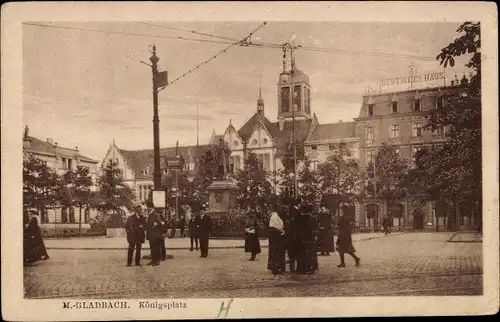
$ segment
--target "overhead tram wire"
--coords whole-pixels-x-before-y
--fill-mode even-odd
[[[166,88],[167,86],[172,84],[176,82],[202,66],[207,63],[216,58],[221,54],[224,53],[231,48],[238,45],[242,45],[246,44],[253,34],[262,27],[268,23],[264,22],[261,24],[251,32],[250,31],[249,35],[240,40],[236,41],[229,46],[225,48],[218,52],[208,59],[176,78],[165,86],[159,89],[159,91],[160,91]]]
[[[222,44],[233,45],[233,43],[228,41],[205,39],[168,36],[146,34],[138,33],[123,32],[95,29],[91,29],[63,26],[46,25],[42,24],[24,22],[22,24],[40,27],[59,29],[63,29],[81,31],[103,33],[121,35],[144,37],[148,37],[175,40]],[[394,58],[424,60],[435,60],[435,57],[400,54],[395,53],[373,52],[338,49],[307,46],[299,46],[296,50],[316,52],[320,52],[338,54],[372,56]],[[253,47],[277,49],[281,50],[282,45],[273,43],[255,42],[249,41],[245,43],[237,45],[244,47]],[[211,35],[211,37],[226,38],[221,36]],[[197,32],[196,32],[198,34],[202,34]]]
[[[137,22],[145,25],[154,26],[166,29],[186,32],[203,36],[211,37],[221,39],[232,41],[237,41],[237,39],[221,36],[216,35],[212,34],[199,32],[194,30],[190,30],[179,28],[165,26],[152,23],[144,22]]]

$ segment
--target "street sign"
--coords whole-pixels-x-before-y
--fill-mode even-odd
[[[169,158],[165,160],[167,161],[166,162],[167,168],[172,169],[182,169],[183,165],[183,159],[181,158]]]

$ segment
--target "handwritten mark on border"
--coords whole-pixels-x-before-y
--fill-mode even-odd
[[[226,307],[224,307],[224,301],[222,301],[219,312],[217,316],[217,318],[221,318],[221,316],[222,312],[225,312],[223,319],[227,318],[229,312],[230,306],[233,301],[232,297],[228,302]]]

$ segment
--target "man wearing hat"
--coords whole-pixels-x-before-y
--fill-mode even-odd
[[[205,258],[208,256],[209,236],[211,232],[212,224],[210,217],[206,215],[204,209],[201,209],[200,204],[193,204],[193,213],[200,213],[200,216],[196,216],[195,221],[195,228],[199,239],[201,255],[200,257]]]
[[[284,227],[286,239],[286,251],[290,265],[290,271],[294,273],[295,269],[296,259],[300,241],[298,234],[299,230],[298,223],[298,217],[300,214],[298,206],[300,202],[298,199],[288,199],[289,206],[288,211],[284,223]]]
[[[155,266],[159,265],[161,257],[161,240],[163,237],[163,228],[165,223],[162,221],[160,216],[155,209],[151,209],[147,221],[147,233],[151,251],[151,258],[152,256],[151,262],[147,264],[150,265]]]
[[[142,207],[139,203],[134,206],[133,214],[128,217],[125,226],[127,237],[127,241],[129,245],[128,249],[127,266],[130,267],[132,266],[132,261],[134,250],[136,250],[135,259],[135,265],[140,267],[141,250],[142,244],[145,240],[145,225],[146,227],[145,219],[142,215]]]

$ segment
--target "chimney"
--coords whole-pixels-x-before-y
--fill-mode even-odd
[[[339,125],[340,124],[344,122],[341,120],[338,121]]]
[[[75,145],[75,151],[78,152],[79,151],[78,146],[79,145]]]
[[[56,142],[54,144],[56,148],[58,146],[58,142]]]
[[[53,139],[52,138],[48,138],[47,137],[46,142],[52,145],[53,143]]]
[[[283,117],[280,117],[279,120],[279,131],[283,131],[284,127],[284,122],[285,122]]]

